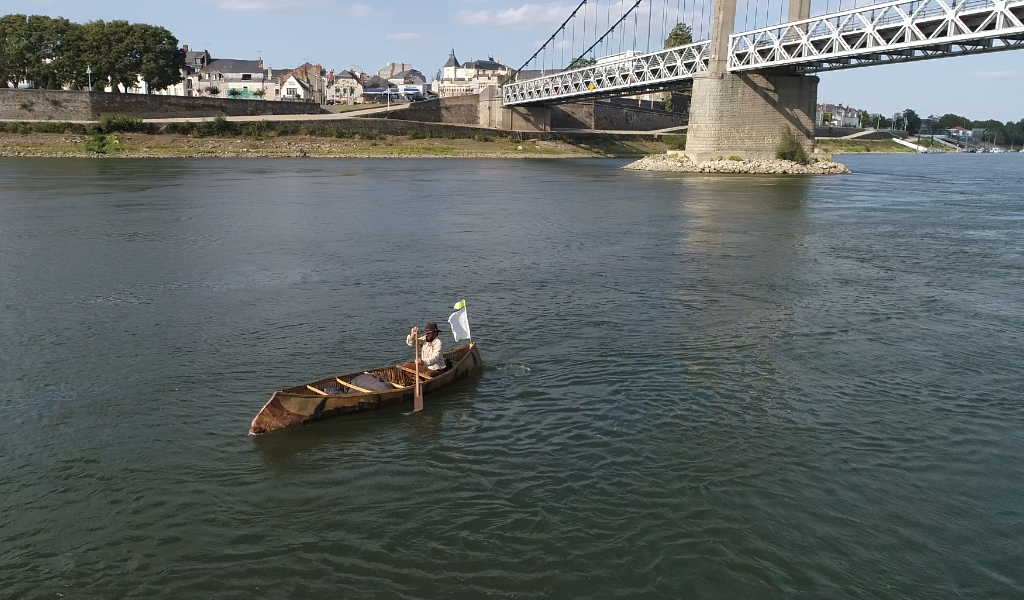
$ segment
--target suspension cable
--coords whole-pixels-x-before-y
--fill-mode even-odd
[[[537,57],[546,46],[554,40],[559,32],[575,17],[577,13],[587,2],[587,0],[582,0],[582,1],[556,31],[533,55],[526,62],[507,78],[504,84],[507,84],[514,80],[523,69],[527,67],[532,60]]]

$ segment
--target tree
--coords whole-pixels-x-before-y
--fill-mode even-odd
[[[227,91],[227,95],[231,98],[237,99],[242,96],[242,91],[237,88],[231,88]]]
[[[664,48],[670,48],[677,47],[693,43],[692,42],[692,30],[690,26],[683,23],[677,23],[666,38]]]
[[[905,121],[905,129],[909,135],[916,135],[921,131],[922,120],[920,116],[913,110],[909,108],[903,111],[902,115]]]
[[[939,118],[939,127],[942,129],[949,129],[955,127],[962,127],[967,129],[971,129],[971,122],[964,117],[952,113],[948,113]]]
[[[134,41],[141,55],[141,65],[139,73],[147,83],[150,92],[165,89],[182,81],[182,71],[185,66],[185,52],[179,45],[178,40],[165,28],[142,24],[132,25]]]
[[[574,60],[567,68],[568,70],[575,69],[583,68],[594,65],[597,61],[591,58],[585,58],[581,57]]]
[[[27,16],[18,14],[0,17],[0,81],[12,83],[16,85],[23,79],[28,79],[28,70],[31,65],[30,50],[28,39]]]

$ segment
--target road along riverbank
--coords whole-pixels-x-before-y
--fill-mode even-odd
[[[841,164],[830,161],[819,161],[804,165],[786,160],[742,160],[736,157],[730,159],[709,161],[695,163],[684,157],[664,154],[647,156],[626,166],[622,169],[640,171],[705,173],[748,174],[851,174],[850,170]]]

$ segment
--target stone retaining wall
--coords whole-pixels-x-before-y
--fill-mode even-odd
[[[93,121],[104,115],[124,114],[142,118],[191,118],[210,117],[219,115],[236,116],[318,114],[322,111],[319,105],[305,103],[174,96],[63,91],[0,89],[0,120],[30,121],[35,120],[60,121]]]
[[[551,127],[566,129],[588,129],[622,131],[647,131],[685,126],[689,120],[687,114],[643,108],[623,106],[623,104],[597,101],[593,102],[576,103],[552,106]]]

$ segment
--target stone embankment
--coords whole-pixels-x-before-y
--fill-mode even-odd
[[[845,165],[829,161],[814,162],[807,165],[785,160],[718,160],[704,162],[697,164],[682,156],[651,155],[625,166],[626,170],[666,172],[707,173],[753,174],[851,174]]]

